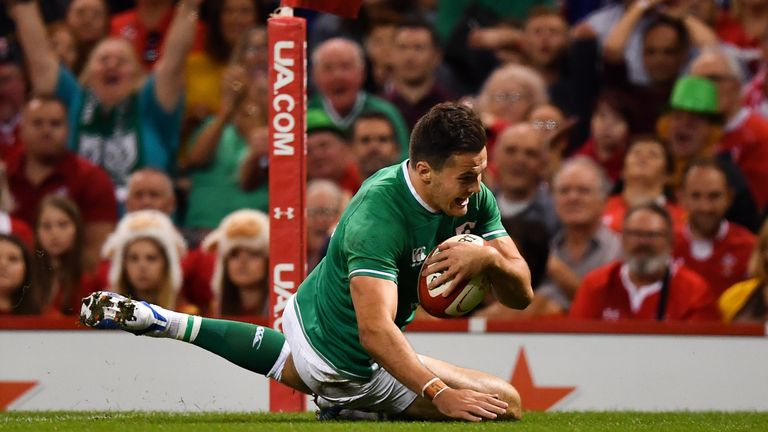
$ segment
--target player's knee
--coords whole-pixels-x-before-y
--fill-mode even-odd
[[[514,387],[510,385],[508,393],[506,396],[505,401],[509,404],[507,409],[507,413],[506,417],[510,420],[520,420],[522,417],[522,407],[521,400],[520,396],[518,392]]]
[[[520,420],[522,417],[522,408],[520,395],[516,389],[509,383],[504,382],[499,386],[500,388],[495,392],[501,400],[504,400],[508,405],[506,414],[501,417],[500,420]]]

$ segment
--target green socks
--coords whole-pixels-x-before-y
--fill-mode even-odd
[[[168,336],[191,343],[220,356],[239,366],[262,375],[268,375],[272,370],[279,357],[285,343],[283,334],[270,328],[240,322],[205,318],[181,314],[181,318],[177,329],[173,329]]]

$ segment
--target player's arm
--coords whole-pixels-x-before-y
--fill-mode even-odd
[[[448,242],[438,245],[441,253],[430,257],[425,264],[431,267],[434,272],[444,272],[430,283],[431,287],[438,286],[450,280],[454,281],[451,287],[482,272],[486,272],[491,280],[494,294],[501,304],[514,309],[525,309],[533,299],[530,271],[527,264],[519,252],[513,241],[507,236],[491,239],[483,248],[457,242]],[[452,289],[448,289],[443,295],[447,296]]]
[[[533,299],[533,292],[529,267],[522,256],[511,238],[507,236],[502,236],[489,241],[488,245],[498,253],[491,253],[491,261],[486,270],[491,280],[494,294],[501,304],[514,309],[525,309]]]
[[[356,314],[361,344],[377,363],[386,369],[395,378],[417,394],[421,394],[425,385],[434,379],[435,375],[420,362],[415,352],[394,321],[397,308],[397,289],[393,281],[365,276],[355,276],[350,281],[351,295]],[[439,411],[449,417],[477,421],[483,418],[493,419],[505,412],[507,404],[494,396],[465,389],[453,389],[447,387],[431,399]]]

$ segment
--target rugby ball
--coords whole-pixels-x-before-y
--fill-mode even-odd
[[[451,287],[453,281],[451,280],[430,289],[428,285],[433,280],[440,276],[441,272],[431,272],[424,262],[420,270],[418,288],[418,300],[423,309],[431,315],[442,318],[459,317],[465,315],[481,303],[491,288],[490,279],[484,274],[475,275],[472,279],[463,281],[460,285],[456,287],[444,298],[443,293]],[[462,234],[450,238],[444,242],[463,242],[479,247],[483,246],[485,242],[481,237],[471,234]],[[437,246],[427,257],[427,259],[440,253]]]

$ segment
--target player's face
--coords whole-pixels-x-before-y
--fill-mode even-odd
[[[37,235],[41,246],[47,253],[54,257],[60,256],[72,248],[75,242],[76,228],[75,224],[64,211],[49,204],[42,210],[38,224],[37,231]]]
[[[18,289],[21,285],[24,279],[25,269],[25,264],[22,251],[16,244],[8,241],[0,241],[0,295],[9,295]]]
[[[265,278],[267,274],[267,260],[258,250],[241,247],[233,249],[227,258],[226,267],[227,274],[232,282],[239,288],[251,288],[261,283]]]
[[[153,291],[159,289],[167,269],[167,265],[165,257],[159,245],[152,240],[146,239],[139,239],[129,244],[126,249],[125,254],[125,271],[129,280],[136,291],[140,293]]]
[[[430,205],[450,216],[458,217],[466,215],[470,196],[480,191],[481,176],[487,165],[487,153],[485,147],[478,153],[472,153],[456,154],[451,156],[440,171],[432,170],[431,175],[431,180],[429,184]]]

